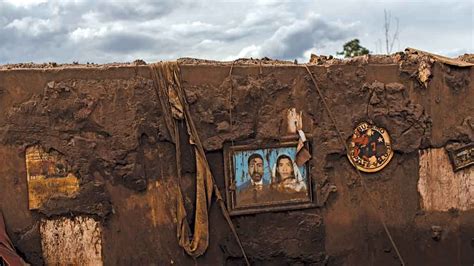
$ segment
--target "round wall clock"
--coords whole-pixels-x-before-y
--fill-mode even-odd
[[[351,164],[361,171],[366,172],[376,172],[384,168],[390,161],[393,156],[393,152],[389,135],[387,131],[383,128],[364,122],[356,127],[352,136],[348,144],[349,151],[348,151],[347,155]]]

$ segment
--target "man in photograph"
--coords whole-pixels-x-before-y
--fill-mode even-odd
[[[269,185],[269,181],[263,178],[264,174],[264,162],[263,157],[259,154],[255,153],[248,157],[248,171],[249,179],[239,186],[237,188],[237,205],[248,205],[265,201],[270,200],[268,199],[269,193],[268,189]]]

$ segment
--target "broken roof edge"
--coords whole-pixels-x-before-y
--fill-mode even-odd
[[[448,65],[460,67],[470,67],[474,66],[474,64],[467,60],[474,60],[474,54],[465,54],[456,58],[451,58],[439,55],[424,51],[413,48],[406,48],[405,51],[406,54],[416,54],[425,55],[431,57],[437,61]]]
[[[312,54],[308,63],[304,64],[293,61],[280,60],[264,57],[260,59],[248,58],[241,58],[231,61],[224,61],[201,59],[186,57],[168,61],[175,61],[182,65],[203,65],[226,66],[234,65],[235,66],[293,66],[300,67],[306,65],[330,66],[337,65],[365,65],[369,64],[380,65],[387,65],[398,64],[403,60],[403,55],[414,56],[426,56],[431,58],[435,61],[452,66],[463,67],[470,67],[474,66],[474,54],[466,54],[462,55],[457,58],[451,58],[412,48],[406,48],[402,53],[402,51],[389,55],[370,54],[348,58],[336,58],[332,56],[318,55]],[[59,64],[54,62],[44,63],[21,63],[0,65],[0,71],[9,70],[29,69],[48,70],[75,69],[105,69],[123,67],[140,67],[167,61],[159,61],[147,64],[144,60],[139,59],[132,62],[99,64],[91,63],[84,64],[72,63]]]

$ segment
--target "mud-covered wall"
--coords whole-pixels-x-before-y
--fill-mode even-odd
[[[190,109],[218,186],[225,196],[223,147],[227,143],[264,143],[278,140],[285,134],[287,109],[293,107],[303,112],[303,131],[312,134],[311,176],[317,207],[301,210],[234,216],[232,220],[251,262],[257,265],[396,265],[400,264],[378,217],[383,217],[407,265],[471,265],[474,261],[474,205],[468,198],[474,191],[474,180],[471,169],[467,175],[467,208],[443,210],[425,209],[419,190],[420,155],[433,149],[465,144],[474,141],[474,72],[471,67],[461,67],[430,61],[427,87],[420,79],[420,58],[402,54],[391,58],[361,58],[349,61],[316,62],[309,67],[326,99],[344,138],[349,138],[358,122],[371,121],[389,130],[395,155],[390,163],[380,173],[362,174],[369,191],[365,190],[348,160],[332,123],[304,66],[265,61],[243,61],[232,64],[185,60],[181,61],[182,83]],[[0,69],[0,200],[8,231],[19,253],[29,262],[35,265],[62,260],[45,259],[56,248],[63,254],[91,253],[106,265],[194,265],[241,265],[243,261],[239,248],[217,204],[213,203],[210,212],[210,244],[206,253],[195,261],[178,246],[176,235],[176,189],[177,183],[174,146],[170,140],[148,66],[123,66],[96,67],[63,67],[48,69]],[[36,210],[29,210],[25,152],[29,146],[38,146],[61,155],[68,164],[68,170],[78,178],[80,190],[71,197],[52,197]],[[64,221],[71,224],[95,220],[101,227],[81,238],[76,237],[69,250],[44,229]],[[182,186],[188,213],[193,211],[195,165],[190,146],[183,145]],[[76,250],[77,246],[98,237],[93,247]],[[65,235],[80,234],[81,230],[55,229]],[[330,185],[336,185],[337,192],[328,193]],[[375,200],[375,208],[368,200],[369,192]],[[423,193],[430,193],[429,186]]]

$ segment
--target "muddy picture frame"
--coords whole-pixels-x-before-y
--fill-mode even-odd
[[[460,170],[469,166],[474,165],[474,142],[470,142],[472,143],[466,144],[456,149],[452,150],[447,150],[449,157],[451,163],[453,167],[453,171],[456,172]]]
[[[298,139],[292,136],[290,137],[284,137],[277,141],[273,142],[242,144],[235,144],[226,143],[224,146],[224,162],[225,178],[226,200],[227,207],[231,216],[269,212],[295,210],[308,208],[312,208],[317,206],[313,191],[313,184],[311,174],[311,159],[302,166],[297,168],[302,172],[303,181],[306,187],[305,191],[306,193],[305,197],[297,197],[291,198],[291,193],[285,195],[290,195],[290,198],[287,197],[283,200],[271,200],[249,204],[240,204],[238,199],[239,195],[238,189],[239,177],[241,178],[240,182],[243,182],[243,177],[246,173],[249,180],[248,171],[241,171],[242,173],[238,175],[237,157],[244,161],[239,167],[249,167],[246,162],[248,158],[245,154],[266,153],[265,160],[266,160],[265,171],[262,179],[267,179],[267,193],[276,193],[276,190],[270,189],[272,180],[268,180],[269,176],[273,180],[273,174],[270,172],[272,168],[271,165],[275,167],[276,158],[285,152],[293,150],[292,156],[296,154],[296,148],[298,144]],[[307,136],[308,140],[304,145],[312,155],[312,147],[311,136]],[[292,157],[293,162],[295,157]]]

